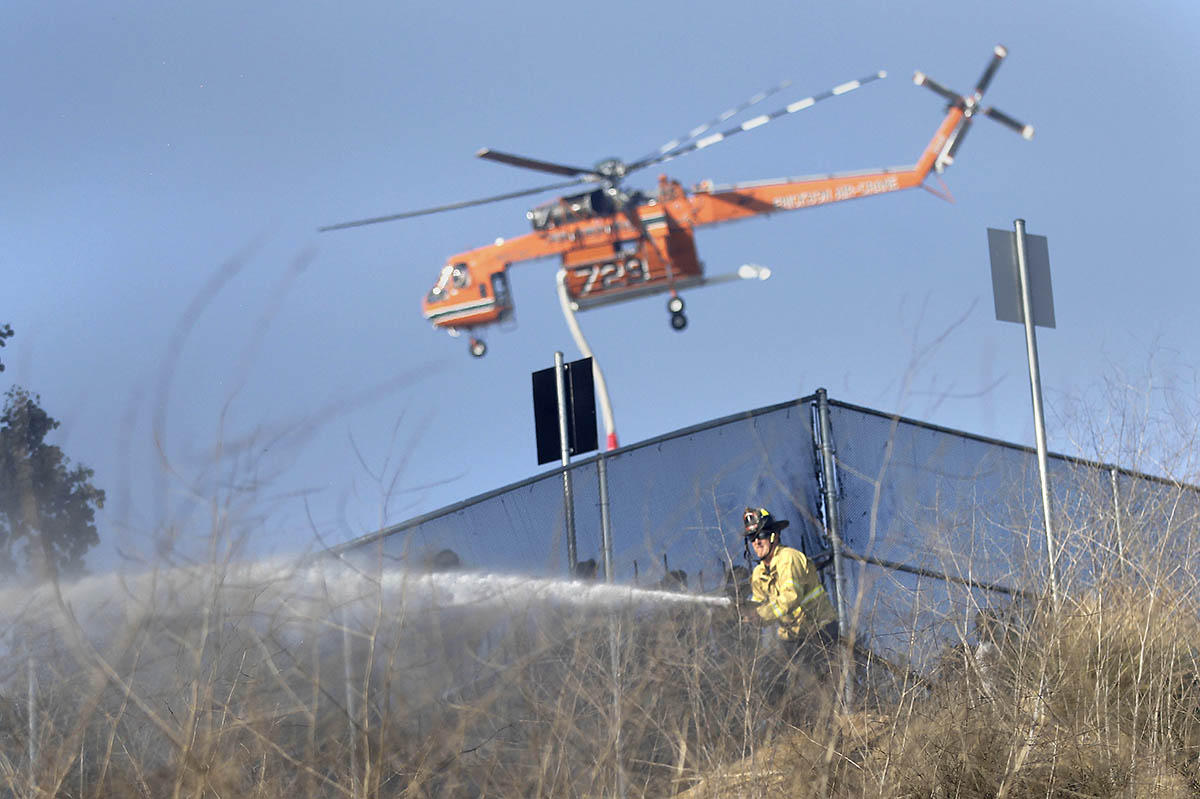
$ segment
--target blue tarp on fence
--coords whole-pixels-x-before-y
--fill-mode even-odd
[[[1030,449],[831,400],[829,410],[836,467],[834,480],[845,548],[845,604],[861,640],[882,654],[914,663],[926,662],[944,644],[969,637],[977,611],[1043,592],[1047,567],[1036,454]],[[815,556],[829,551],[815,442],[817,398],[809,397],[709,422],[571,464],[578,559],[603,564],[598,463],[603,458],[607,473],[615,580],[669,585],[668,570],[685,572],[690,591],[718,591],[730,566],[745,565],[740,518],[745,505],[763,506],[792,522],[783,540]],[[1143,555],[1169,553],[1168,562],[1182,574],[1197,574],[1195,534],[1200,516],[1200,491],[1192,486],[1079,459],[1051,456],[1049,464],[1059,571],[1068,590],[1094,579],[1114,563],[1150,562]],[[394,526],[339,548],[343,557],[420,565],[445,548],[454,551],[467,568],[545,576],[568,572],[561,468]],[[833,589],[832,567],[824,567],[825,581]]]

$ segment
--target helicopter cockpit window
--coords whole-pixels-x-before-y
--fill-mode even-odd
[[[470,273],[465,263],[458,263],[453,266],[450,274],[453,285],[457,288],[463,288],[470,284]]]

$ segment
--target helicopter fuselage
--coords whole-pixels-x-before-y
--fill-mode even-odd
[[[514,306],[506,271],[513,263],[560,255],[569,298],[579,308],[685,287],[703,276],[703,265],[696,253],[694,229],[782,211],[795,210],[920,187],[964,117],[961,109],[951,107],[917,162],[909,166],[816,176],[752,182],[720,187],[704,184],[688,192],[677,183],[660,176],[657,196],[649,199],[640,194],[621,208],[603,188],[540,205],[527,212],[534,231],[451,256],[423,301],[423,315],[434,325],[455,334],[497,323],[513,316]]]

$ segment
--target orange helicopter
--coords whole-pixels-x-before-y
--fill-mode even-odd
[[[931,169],[941,173],[954,159],[976,114],[986,115],[1030,139],[1034,129],[993,108],[979,106],[983,95],[1008,51],[998,45],[972,94],[962,96],[917,72],[913,80],[949,101],[946,115],[914,165],[815,176],[764,180],[716,187],[707,181],[687,191],[676,181],[660,175],[655,195],[625,190],[620,183],[631,173],[700,150],[886,76],[883,72],[843,84],[714,134],[707,131],[786,87],[785,83],[767,90],[634,162],[608,159],[586,169],[485,149],[476,152],[479,158],[571,178],[564,182],[499,195],[386,216],[345,222],[320,228],[329,231],[454,210],[592,183],[588,190],[538,205],[526,212],[533,232],[450,256],[421,305],[426,318],[452,335],[469,334],[469,352],[479,358],[488,350],[475,331],[510,318],[515,310],[506,272],[513,263],[556,255],[561,256],[567,294],[576,310],[667,292],[671,327],[681,331],[688,325],[679,291],[717,281],[706,277],[695,247],[694,232],[699,227],[788,210],[806,208],[922,186]]]

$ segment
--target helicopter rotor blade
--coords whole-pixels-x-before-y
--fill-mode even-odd
[[[914,73],[914,83],[919,86],[923,86],[927,88],[946,99],[953,104],[962,106],[962,97],[958,94],[930,78],[922,72],[919,71]]]
[[[738,105],[723,112],[707,122],[692,129],[687,132],[676,137],[659,147],[656,151],[649,153],[634,161],[633,164],[639,164],[676,149],[686,143],[702,135],[712,128],[743,112],[751,107],[776,94],[791,85],[791,80],[786,80],[768,89],[759,92]]]
[[[779,118],[808,108],[823,100],[845,94],[871,82],[886,77],[886,72],[880,71],[869,76],[841,84],[819,94],[802,99],[770,113],[760,115],[744,122],[740,125],[722,132],[709,135],[676,149],[649,159],[636,162],[627,167],[626,174],[635,170],[683,156],[725,140],[738,133],[754,129]]]
[[[380,223],[471,207],[574,186],[591,181],[591,177],[553,184],[471,200],[390,215],[344,222],[318,228],[318,232],[324,232]]]
[[[518,167],[571,177],[582,175],[591,176],[595,174],[593,170],[554,163],[498,151],[487,148],[483,148],[475,153],[477,157]]]
[[[997,45],[993,51],[993,56],[976,86],[974,95],[976,100],[980,99],[990,84],[1003,60],[1007,55],[1007,49],[1001,45]]]
[[[992,107],[982,108],[980,112],[1018,133],[1027,140],[1032,140],[1034,133],[1034,127],[1020,122],[1012,117]]]

